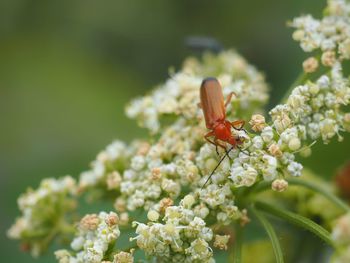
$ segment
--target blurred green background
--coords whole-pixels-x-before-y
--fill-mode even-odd
[[[16,242],[7,240],[5,232],[19,212],[16,206],[16,197],[29,186],[36,187],[42,178],[70,174],[76,177],[84,170],[99,151],[116,138],[127,140],[144,135],[145,131],[138,129],[135,124],[124,116],[124,106],[131,98],[143,94],[167,78],[170,65],[179,68],[183,59],[192,53],[183,45],[186,36],[197,35],[216,37],[225,47],[234,47],[261,70],[265,72],[272,89],[272,105],[277,102],[285,90],[297,76],[301,69],[301,61],[307,57],[291,38],[291,29],[286,28],[286,21],[303,13],[311,13],[319,17],[327,1],[279,0],[236,0],[232,1],[188,0],[167,1],[161,0],[141,1],[131,0],[127,1],[107,0],[103,1],[75,0],[46,1],[42,0],[2,0],[0,4],[0,103],[1,111],[0,148],[0,234],[1,257],[8,262],[55,262],[51,253],[36,261],[19,250]],[[331,177],[338,166],[348,159],[349,135],[344,144],[334,142],[330,147],[316,146],[314,155],[306,161],[322,176]]]

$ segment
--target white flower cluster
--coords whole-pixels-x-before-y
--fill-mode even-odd
[[[338,250],[333,257],[332,262],[335,263],[341,263],[350,262],[350,213],[347,213],[336,220],[332,233],[332,237],[334,241],[339,248]]]
[[[305,52],[310,52],[318,49],[322,51],[322,56],[321,61],[324,66],[332,66],[337,56],[341,59],[350,59],[350,3],[345,0],[328,0],[328,5],[325,11],[325,16],[321,19],[316,19],[309,15],[305,15],[294,19],[290,25],[297,29],[293,34],[294,40],[298,41]]]
[[[15,224],[11,226],[7,233],[10,238],[16,239],[20,239],[24,248],[31,251],[34,256],[41,254],[46,248],[48,244],[56,235],[61,233],[64,226],[64,217],[75,208],[75,202],[72,198],[76,192],[76,184],[74,178],[67,176],[60,179],[44,179],[41,183],[38,189],[34,190],[30,189],[19,197],[18,202],[18,206],[22,213],[21,217],[17,218]],[[41,239],[40,237],[47,237]]]
[[[295,161],[294,152],[301,147],[300,135],[297,128],[292,126],[279,134],[273,125],[271,126],[262,121],[261,115],[253,115],[250,123],[259,134],[251,134],[247,135],[242,131],[238,131],[240,137],[245,137],[244,151],[237,149],[230,151],[230,158],[234,160],[232,163],[226,158],[212,177],[212,183],[221,185],[228,183],[226,178],[229,177],[235,187],[247,186],[251,186],[262,179],[267,181],[278,180],[286,175],[297,176],[301,176],[302,165]],[[207,145],[202,147],[199,156],[209,168],[207,170],[203,169],[205,176],[211,172],[218,162],[211,156],[206,158],[203,155],[204,149],[210,147]],[[281,187],[279,180],[274,185],[278,184],[280,189],[285,189],[287,186]],[[232,187],[229,183],[228,190]],[[199,164],[203,163],[202,160]]]
[[[194,207],[194,212],[199,216],[208,220],[211,218],[219,224],[228,225],[234,221],[240,219],[243,224],[244,219],[245,215],[238,208],[234,203],[234,196],[231,190],[232,183],[227,182],[223,185],[214,183],[209,185],[201,190],[197,190],[197,194],[199,195],[200,203]]]
[[[201,62],[194,58],[190,58],[186,60],[181,71],[176,73],[162,85],[153,91],[149,95],[136,99],[127,107],[126,112],[130,118],[136,118],[141,126],[145,127],[153,132],[158,132],[161,125],[161,117],[168,115],[172,115],[184,117],[186,119],[202,119],[202,113],[197,105],[199,101],[199,86],[204,78],[210,76],[217,76],[223,88],[224,97],[233,92],[238,96],[233,98],[232,103],[235,109],[231,116],[236,116],[237,112],[241,110],[241,114],[248,116],[266,104],[268,98],[267,91],[267,86],[264,81],[264,76],[260,73],[254,67],[250,65],[239,55],[233,50],[222,52],[218,55],[206,54]],[[231,105],[227,110],[231,111]]]
[[[71,243],[71,247],[74,251],[60,250],[55,252],[57,258],[60,263],[99,263],[103,260],[113,256],[106,254],[109,248],[113,248],[116,240],[120,235],[118,224],[119,219],[116,213],[112,212],[108,213],[104,212],[100,212],[99,215],[95,214],[89,214],[82,218],[78,226],[78,233]]]
[[[288,175],[297,176],[301,176],[302,165],[296,162],[294,156],[296,152],[306,150],[311,151],[302,143],[308,140],[316,140],[320,138],[327,144],[332,137],[337,136],[341,140],[340,132],[349,130],[349,126],[348,113],[342,112],[342,106],[348,105],[350,101],[350,89],[348,80],[342,76],[341,65],[338,61],[332,67],[328,74],[324,74],[318,78],[316,82],[308,81],[303,85],[294,88],[286,103],[277,106],[270,111],[272,122],[270,126],[264,122],[262,117],[253,116],[250,123],[255,130],[261,134],[257,135],[252,135],[245,145],[249,154],[240,153],[234,160],[231,170],[231,178],[236,186],[251,186],[256,180],[259,173],[266,180],[273,180],[280,176]]]
[[[308,81],[305,85],[299,86],[294,89],[288,99],[286,104],[275,107],[271,112],[275,127],[279,133],[285,133],[292,125],[296,128],[300,139],[304,140],[308,138],[315,140],[321,137],[326,144],[331,138],[337,135],[340,140],[343,138],[338,134],[342,131],[348,130],[349,122],[347,118],[348,113],[344,113],[341,107],[349,104],[350,100],[350,92],[349,81],[343,77],[341,65],[338,61],[328,74],[323,75],[315,82]]]
[[[211,172],[218,161],[218,157],[215,152],[215,147],[204,144],[202,135],[205,130],[201,127],[192,127],[187,125],[183,119],[179,119],[176,123],[166,128],[159,141],[152,146],[146,151],[131,158],[130,168],[124,171],[120,185],[120,191],[121,195],[117,197],[115,204],[117,211],[122,213],[140,208],[147,210],[152,209],[163,215],[167,207],[172,205],[178,197],[180,193],[185,194],[184,189],[189,190],[199,196],[200,203],[194,207],[195,214],[200,217],[205,218],[211,209],[211,216],[220,223],[225,224],[229,224],[234,220],[241,218],[242,214],[234,204],[233,200],[234,196],[231,190],[232,183],[227,181],[227,172],[230,166],[229,160],[225,160],[213,177],[213,184],[203,189],[199,188],[204,184],[205,178],[203,174],[207,175]],[[198,145],[202,146],[198,151]]]
[[[106,177],[110,177],[110,181],[114,177],[115,181],[116,173],[112,172],[123,171],[128,164],[130,157],[134,154],[135,148],[136,143],[129,145],[121,141],[117,140],[106,147],[106,149],[102,151],[97,155],[96,159],[91,164],[91,169],[80,174],[79,187],[81,191],[89,187],[93,187],[97,185],[106,183]]]
[[[80,221],[77,235],[71,243],[72,250],[58,250],[55,255],[61,263],[104,262],[133,263],[133,252],[114,251],[114,244],[120,234],[119,227],[128,223],[130,211],[141,209],[148,211],[148,223],[137,222],[136,235],[137,246],[150,256],[156,257],[159,262],[214,262],[210,241],[218,249],[227,249],[230,235],[215,235],[214,230],[238,220],[243,225],[250,221],[246,209],[239,210],[235,198],[240,198],[241,191],[237,191],[237,187],[250,187],[262,180],[269,181],[274,191],[281,192],[288,188],[286,176],[301,176],[303,166],[295,160],[295,154],[299,152],[304,155],[310,154],[311,150],[307,145],[318,139],[326,143],[336,136],[341,139],[341,131],[350,131],[350,113],[343,112],[343,107],[350,103],[350,90],[348,81],[342,74],[342,60],[350,58],[350,5],[341,0],[330,0],[328,6],[328,15],[321,21],[308,16],[295,19],[291,25],[297,28],[294,36],[306,51],[322,49],[321,62],[328,72],[317,72],[319,61],[315,58],[309,58],[303,64],[306,73],[314,72],[313,76],[294,89],[284,104],[278,105],[270,111],[271,121],[267,121],[260,113],[268,97],[264,77],[234,51],[226,51],[216,55],[205,54],[202,61],[191,58],[187,60],[181,70],[147,96],[134,100],[126,110],[129,117],[137,119],[140,124],[155,133],[162,131],[149,141],[136,141],[128,145],[120,141],[115,141],[99,153],[90,170],[81,174],[78,187],[70,176],[59,180],[44,180],[37,191],[29,191],[18,200],[23,215],[8,232],[10,237],[23,240],[35,255],[41,252],[56,235],[61,233],[66,224],[67,215],[73,208],[71,196],[76,192],[101,192],[115,199],[114,207],[120,215],[120,219],[114,212],[87,215]],[[222,85],[225,98],[231,91],[236,94],[227,109],[227,119],[233,121],[239,119],[248,120],[253,133],[232,129],[233,136],[240,138],[243,144],[230,151],[229,158],[224,159],[207,184],[203,186],[220,160],[214,145],[207,143],[203,137],[206,131],[202,109],[198,108],[200,83],[207,76],[216,76]],[[336,227],[333,233],[335,239],[340,240],[344,231],[338,231]],[[163,120],[168,116],[174,117],[172,121],[163,126]]]
[[[310,154],[310,150],[307,146],[303,146],[307,141],[311,142],[320,138],[327,144],[335,135],[342,141],[341,131],[350,131],[350,114],[343,112],[343,107],[350,104],[350,90],[348,78],[343,77],[341,59],[349,58],[343,51],[344,43],[349,40],[350,28],[349,12],[344,10],[349,10],[350,5],[341,1],[329,1],[328,8],[330,15],[324,18],[321,22],[308,16],[295,19],[291,25],[299,29],[293,34],[298,38],[305,52],[320,48],[325,52],[322,56],[321,61],[327,67],[328,71],[319,76],[315,81],[308,80],[293,89],[285,104],[278,105],[269,112],[273,121],[271,125],[266,124],[263,116],[253,115],[250,123],[254,132],[260,132],[262,134],[250,136],[250,140],[246,140],[246,147],[249,155],[240,154],[234,161],[231,170],[231,178],[236,186],[251,186],[257,179],[260,174],[266,180],[273,180],[277,177],[288,175],[301,176],[302,165],[294,161],[295,152],[300,152],[305,155]],[[329,51],[336,47],[325,48],[331,37],[339,47],[340,58],[334,56],[330,62]],[[307,73],[316,71],[318,61],[313,58],[304,62],[304,69]],[[277,182],[273,185],[276,187]]]
[[[188,197],[183,200],[184,206],[170,206],[166,209],[164,219],[164,224],[156,222],[151,222],[146,224],[135,222],[133,223],[137,225],[136,232],[137,236],[134,238],[137,242],[137,246],[143,250],[148,255],[157,257],[158,261],[156,262],[198,262],[214,262],[212,250],[208,243],[213,239],[213,231],[207,227],[205,221],[200,217],[195,215],[195,213],[191,208],[193,201],[193,197]]]
[[[140,208],[147,210],[161,201],[164,196],[174,200],[180,195],[182,185],[189,186],[196,183],[200,178],[198,167],[195,164],[195,150],[197,146],[202,140],[202,135],[203,129],[199,127],[195,127],[185,126],[185,120],[181,119],[174,124],[166,129],[157,142],[153,146],[148,145],[147,150],[143,144],[144,149],[133,156],[130,161],[130,167],[124,171],[121,175],[122,180],[118,188],[121,194],[116,201],[116,209],[120,212],[124,212],[126,209],[130,211]]]

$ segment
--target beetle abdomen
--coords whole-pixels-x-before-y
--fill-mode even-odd
[[[224,100],[221,86],[217,79],[212,77],[204,79],[201,85],[200,92],[200,96],[201,104],[204,114],[207,129],[212,129],[214,124],[225,119],[225,111]]]

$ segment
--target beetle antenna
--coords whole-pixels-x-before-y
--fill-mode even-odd
[[[216,170],[218,168],[225,158],[230,152],[234,147],[232,147],[227,151],[226,151],[225,155],[222,157],[217,165],[211,173],[204,184],[201,188],[202,190],[208,182],[209,181]]]
[[[243,149],[237,146],[237,149],[241,152],[247,155],[247,156],[251,156],[249,152],[245,149]]]

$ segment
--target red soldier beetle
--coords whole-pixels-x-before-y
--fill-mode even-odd
[[[211,131],[204,135],[204,138],[211,144],[215,145],[217,154],[218,154],[218,146],[224,149],[226,153],[215,168],[203,186],[207,183],[217,168],[233,148],[241,149],[238,146],[243,144],[243,141],[241,137],[233,135],[231,129],[232,127],[236,130],[242,130],[245,123],[245,120],[238,120],[231,122],[226,119],[226,108],[231,101],[233,95],[236,95],[232,92],[229,94],[225,103],[223,98],[222,88],[219,82],[216,78],[210,77],[203,80],[200,89],[200,103],[199,105],[202,109],[204,114],[206,126]],[[226,149],[226,142],[232,146],[228,152]],[[209,139],[210,137],[214,137],[214,139]]]

